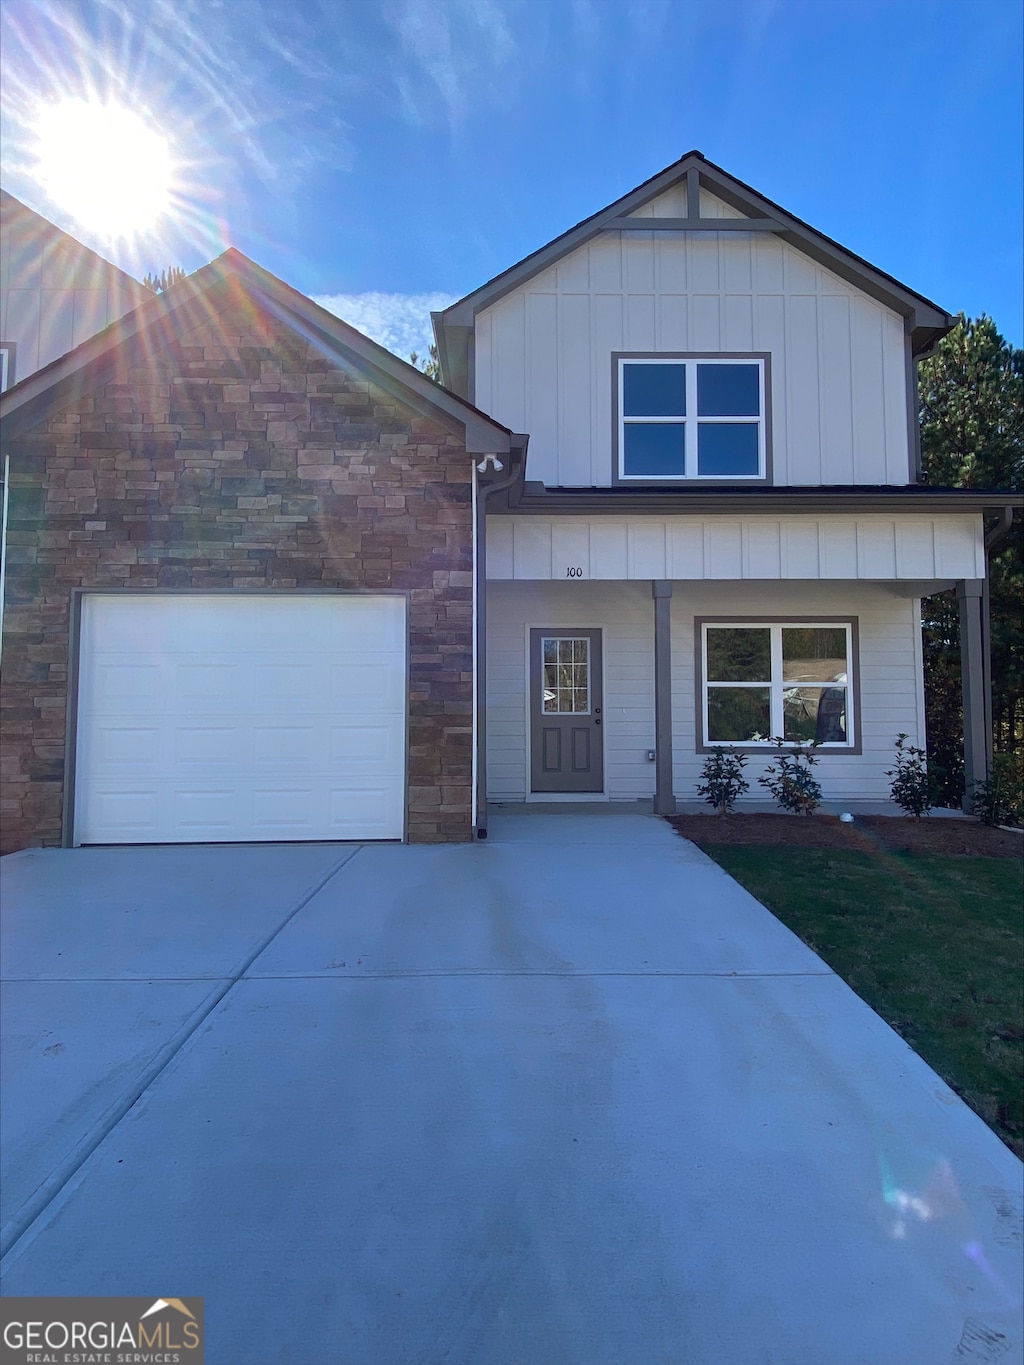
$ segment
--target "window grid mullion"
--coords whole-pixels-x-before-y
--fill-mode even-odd
[[[685,371],[685,402],[687,416],[694,419],[684,430],[684,477],[693,477],[697,472],[697,442],[696,438],[697,422],[697,387],[696,383],[697,361],[687,361]]]
[[[782,625],[771,625],[770,630],[771,690],[771,709],[772,737],[784,735],[783,664]]]
[[[761,420],[759,416],[728,415],[708,416],[700,415],[698,421],[703,424],[725,423],[732,424],[758,424]],[[630,418],[629,420],[637,420]]]

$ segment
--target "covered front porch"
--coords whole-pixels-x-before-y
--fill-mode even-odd
[[[896,736],[926,748],[919,598],[957,584],[963,626],[965,746],[968,784],[986,775],[986,734],[982,605],[985,559],[980,516],[863,518],[668,518],[664,520],[493,517],[487,527],[485,778],[488,801],[531,803],[649,801],[659,814],[699,801],[696,789],[707,754],[720,743],[746,753],[750,806],[773,804],[757,780],[772,757],[772,737],[820,741],[817,771],[828,807],[887,808]]]

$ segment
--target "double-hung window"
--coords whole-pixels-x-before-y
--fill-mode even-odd
[[[769,746],[777,736],[795,743],[815,741],[826,747],[847,748],[853,747],[853,630],[851,622],[704,622],[699,623],[703,685],[702,722],[704,746]]]
[[[762,479],[766,478],[766,357],[647,356],[618,358],[618,480]]]

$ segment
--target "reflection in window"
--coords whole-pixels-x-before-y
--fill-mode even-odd
[[[789,741],[848,746],[852,741],[850,721],[850,627],[846,625],[721,625],[707,625],[703,632],[705,690],[704,733],[707,744],[767,744],[778,735]]]
[[[544,713],[586,714],[590,711],[589,682],[589,639],[585,637],[542,637],[543,691],[542,704]]]

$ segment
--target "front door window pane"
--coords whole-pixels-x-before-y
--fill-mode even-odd
[[[770,688],[749,688],[708,687],[708,739],[709,743],[728,742],[760,741],[771,737]]]
[[[543,678],[543,712],[550,713],[587,714],[590,710],[589,661],[589,639],[573,637],[542,637]]]
[[[708,680],[712,682],[769,682],[771,678],[770,641],[770,628],[739,627],[735,628],[709,628],[707,632]]]

